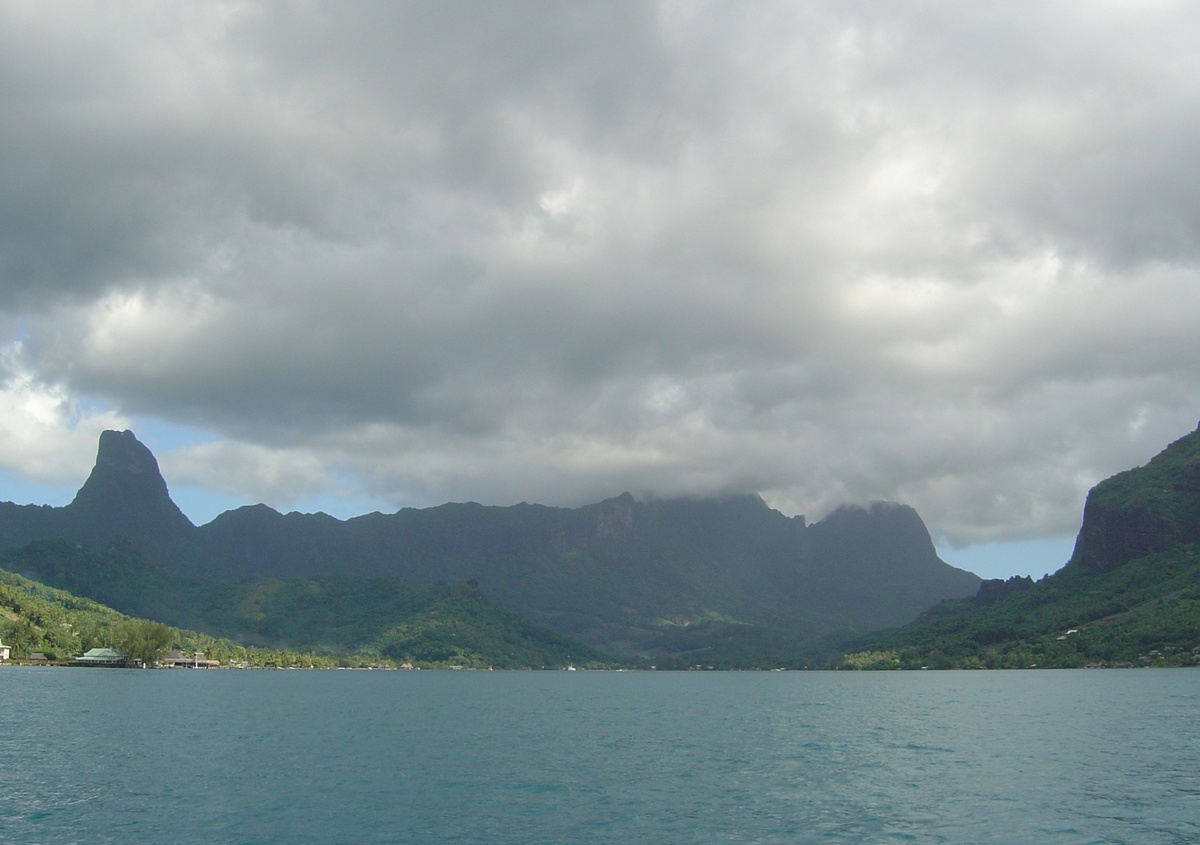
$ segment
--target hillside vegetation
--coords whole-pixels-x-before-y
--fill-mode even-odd
[[[167,626],[157,622],[127,616],[97,602],[29,580],[11,572],[0,570],[0,639],[12,647],[14,660],[27,659],[31,653],[39,653],[49,662],[64,662],[92,648],[115,647],[131,655],[138,650],[138,640],[149,635],[157,653],[173,648],[188,654],[200,651],[209,659],[228,665],[232,662],[260,668],[331,667],[336,664],[330,657],[288,650],[246,647],[230,640]]]
[[[374,647],[382,632],[362,622],[379,614],[386,622],[398,604],[434,597],[443,585],[474,583],[487,598],[490,614],[500,605],[546,628],[605,652],[672,665],[770,666],[830,639],[911,620],[942,599],[974,595],[981,579],[940,561],[924,523],[912,508],[892,503],[840,508],[815,524],[777,512],[754,494],[706,500],[636,500],[628,493],[577,509],[525,504],[503,507],[458,503],[339,520],[324,514],[279,513],[261,504],[223,513],[206,525],[195,527],[175,505],[153,455],[131,432],[103,431],[94,468],[70,505],[58,508],[0,503],[0,547],[31,549],[31,544],[57,539],[88,548],[101,558],[78,569],[74,564],[33,566],[25,573],[127,612],[233,636],[273,638],[306,647]],[[242,583],[307,583],[303,589],[322,596],[300,626],[278,616],[260,620],[237,614]]]
[[[356,665],[375,662],[434,667],[554,668],[568,665],[605,666],[612,662],[595,650],[542,628],[490,601],[474,584],[434,585],[415,590],[394,579],[338,576],[232,583],[177,576],[148,561],[127,541],[114,542],[100,554],[66,541],[44,541],[0,552],[0,566],[13,584],[22,584],[25,606],[39,610],[35,618],[53,618],[47,609],[29,602],[39,596],[55,596],[59,608],[116,614],[105,605],[114,605],[126,613],[206,633],[210,642],[219,637],[242,644],[268,653],[297,652],[320,657],[322,662]],[[51,625],[36,623],[37,645],[71,654],[96,644],[107,634],[89,635],[96,626],[82,617],[71,624],[77,638],[64,637]],[[186,644],[200,641],[205,635],[185,634]],[[15,572],[37,578],[37,582],[11,574]],[[74,594],[86,594],[96,600],[78,598]]]
[[[1144,467],[1123,472],[1097,485],[1088,496],[1083,522],[1072,558],[1061,570],[1034,584],[985,584],[977,598],[944,602],[908,626],[861,638],[840,661],[845,668],[1002,668],[1108,666],[1200,666],[1200,434],[1198,430],[1175,442]]]

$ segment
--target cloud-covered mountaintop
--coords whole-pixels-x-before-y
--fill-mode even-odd
[[[890,499],[915,505],[937,536],[957,542],[1073,534],[1090,484],[1147,456],[1194,423],[1200,374],[1200,187],[1196,169],[1200,12],[1187,4],[815,3],[808,4],[534,3],[97,4],[0,2],[0,307],[4,469],[18,478],[69,483],[88,468],[97,432],[153,420],[196,429],[205,442],[158,454],[174,479],[281,506],[317,494],[371,497],[396,507],[456,500],[582,504],[625,489],[664,496],[758,490],[776,508],[817,518],[840,502]]]

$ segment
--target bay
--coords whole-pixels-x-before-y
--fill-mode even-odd
[[[1193,670],[853,673],[158,671],[9,667],[0,671],[0,841],[16,845],[211,843],[791,843],[1190,843],[1200,841],[1200,672]]]

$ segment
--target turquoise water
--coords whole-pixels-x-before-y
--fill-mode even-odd
[[[1200,670],[863,673],[599,673],[139,671],[6,667],[0,670],[0,841],[16,845],[214,843],[952,843],[1192,843],[1200,841]]]

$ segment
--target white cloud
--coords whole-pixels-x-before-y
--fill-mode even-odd
[[[323,492],[421,505],[452,499],[577,504],[624,490],[661,495],[758,490],[780,508],[817,517],[841,502],[885,498],[912,503],[946,544],[1061,535],[1073,532],[1089,484],[1145,459],[1194,424],[1200,365],[1200,184],[1192,160],[1200,138],[1195,74],[1200,15],[1187,4],[1015,7],[1008,4],[491,4],[467,17],[440,3],[73,6],[70,24],[39,6],[0,3],[0,70],[15,83],[1,92],[0,311],[22,323],[21,387],[12,381],[9,430],[36,440],[44,429],[82,437],[103,420],[153,419],[202,428],[218,441],[161,456],[177,480],[284,506]],[[8,465],[36,475],[33,458],[11,455]]]
[[[39,382],[24,361],[22,342],[16,341],[0,347],[0,439],[6,446],[0,453],[0,468],[24,480],[44,484],[82,483],[80,468],[86,470],[94,461],[100,432],[107,429],[125,430],[128,418],[108,410],[88,408],[72,400],[63,385]]]
[[[225,494],[236,494],[246,496],[245,504],[268,502],[281,509],[321,494],[337,495],[338,491],[328,463],[308,449],[274,449],[258,445],[223,440],[181,446],[163,453],[159,458],[161,471],[174,483],[196,486]]]

